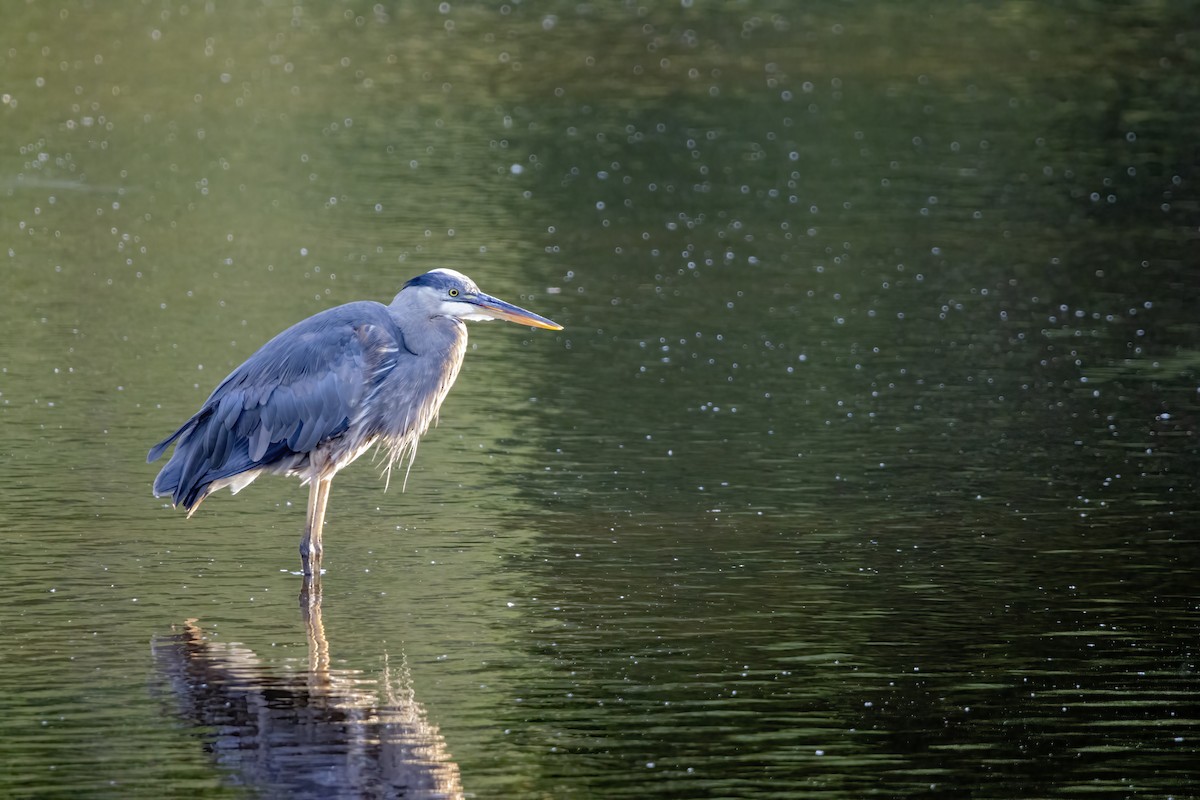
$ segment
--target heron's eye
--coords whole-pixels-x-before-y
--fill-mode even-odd
[[[457,297],[459,294],[459,290],[455,288],[451,288],[448,292],[450,297]]]

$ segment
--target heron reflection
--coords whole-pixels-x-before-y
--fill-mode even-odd
[[[308,669],[300,673],[276,672],[251,650],[238,644],[212,641],[194,618],[153,643],[158,667],[185,720],[204,729],[206,748],[234,782],[267,797],[451,799],[464,797],[457,764],[451,760],[445,741],[415,697],[407,664],[386,662],[379,680],[366,679],[360,671],[332,669],[321,611],[320,582],[306,579],[300,599],[308,637]]]

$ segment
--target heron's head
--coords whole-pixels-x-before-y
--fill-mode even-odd
[[[444,316],[467,320],[486,320],[501,319],[520,324],[552,330],[561,330],[562,326],[546,318],[481,292],[475,283],[468,277],[452,269],[439,268],[410,279],[401,290],[397,300],[411,293],[417,293],[415,299],[421,306],[430,310],[432,316]]]

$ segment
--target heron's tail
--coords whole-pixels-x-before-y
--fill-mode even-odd
[[[189,420],[175,432],[165,439],[151,448],[147,456],[147,463],[151,463],[159,459],[166,450],[178,439],[186,432],[195,425],[195,418]]]
[[[250,438],[238,431],[236,425],[228,425],[214,413],[212,407],[206,406],[172,435],[150,450],[147,461],[158,459],[173,442],[177,442],[175,450],[154,481],[153,490],[156,497],[170,496],[174,505],[184,507],[190,515],[212,491],[228,487],[235,493],[252,481],[265,468],[276,467],[285,472],[305,456],[292,450],[285,440],[274,442],[269,441],[257,459],[250,455]]]
[[[174,505],[183,505],[190,513],[203,498],[206,486],[199,485],[197,472],[203,473],[209,464],[203,464],[204,469],[196,470],[196,446],[192,433],[202,423],[203,411],[187,421],[171,435],[150,449],[147,458],[148,463],[157,460],[175,442],[180,441],[174,453],[158,474],[153,485],[153,492],[156,497],[170,495]]]

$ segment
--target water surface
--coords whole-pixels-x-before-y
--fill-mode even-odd
[[[0,795],[50,796],[864,797],[1194,796],[1200,724],[1197,677],[1200,366],[1196,214],[1196,4],[868,4],[493,5],[63,4],[10,8],[0,38],[0,261],[0,535],[5,602],[0,607]],[[562,333],[475,324],[466,365],[402,492],[365,459],[339,476],[331,497],[319,615],[294,572],[306,490],[280,478],[211,498],[191,521],[151,496],[146,450],[194,411],[220,379],[278,330],[331,304],[391,297],[405,279],[436,265],[464,270],[487,291],[562,322]]]

